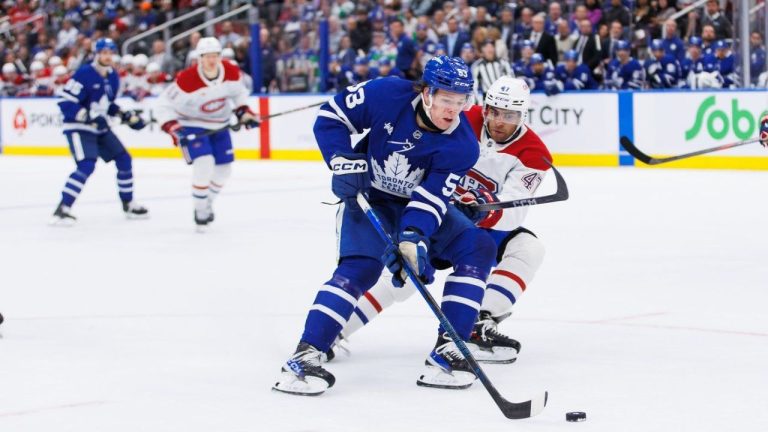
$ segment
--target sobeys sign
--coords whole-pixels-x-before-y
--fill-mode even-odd
[[[731,132],[740,140],[746,140],[757,136],[759,127],[759,121],[768,111],[766,110],[753,112],[740,106],[738,97],[731,97],[724,93],[719,102],[715,95],[709,96],[698,106],[693,124],[685,132],[685,140],[701,139],[700,134],[715,140],[720,140],[724,138]],[[768,108],[768,99],[763,106]],[[729,100],[723,104],[723,100]]]

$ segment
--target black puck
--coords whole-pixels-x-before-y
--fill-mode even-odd
[[[3,316],[2,315],[1,313],[0,316],[0,324],[2,324],[4,320]]]
[[[573,422],[578,422],[585,421],[586,419],[586,413],[584,412],[569,412],[567,413],[566,414],[566,421]]]

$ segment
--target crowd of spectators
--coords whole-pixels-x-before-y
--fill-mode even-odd
[[[525,78],[533,89],[541,89],[549,93],[587,89],[702,88],[768,86],[763,35],[755,25],[749,41],[752,74],[748,83],[740,82],[740,63],[732,49],[734,41],[731,0],[712,0],[675,20],[670,17],[692,2],[688,0],[579,0],[573,1],[519,0],[514,2],[494,0],[288,0],[282,1],[256,0],[260,29],[262,83],[250,83],[250,31],[245,17],[218,23],[211,30],[225,48],[225,57],[239,65],[253,90],[272,93],[332,91],[383,75],[416,79],[429,58],[443,54],[460,57],[473,69],[478,97],[497,76],[507,74]],[[214,15],[243,3],[193,0],[102,0],[24,1],[6,1],[0,4],[0,57],[2,64],[0,95],[51,95],[77,67],[90,60],[93,40],[110,36],[121,48],[128,38],[194,9],[206,6]],[[161,31],[130,46],[129,54],[114,57],[123,79],[122,93],[138,98],[157,93],[176,72],[196,61],[194,47],[202,34],[195,32],[168,48]],[[320,21],[328,20],[329,73],[320,73]],[[197,23],[192,22],[170,28],[175,35]]]

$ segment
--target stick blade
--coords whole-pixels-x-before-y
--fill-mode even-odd
[[[654,165],[658,163],[655,159],[648,155],[640,151],[628,137],[622,136],[620,139],[620,143],[625,150],[636,159],[646,164],[650,165]]]
[[[540,414],[544,409],[547,403],[548,397],[548,392],[545,391],[544,393],[528,401],[519,403],[515,403],[504,400],[504,403],[500,405],[502,411],[506,418],[511,419],[526,419]]]

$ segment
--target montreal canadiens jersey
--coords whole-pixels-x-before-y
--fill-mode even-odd
[[[105,133],[105,130],[97,131],[96,127],[89,123],[85,123],[78,113],[84,108],[88,113],[88,118],[93,119],[100,116],[105,117],[117,114],[119,108],[114,102],[119,85],[119,78],[117,72],[111,68],[107,68],[107,73],[104,77],[93,64],[86,64],[78,69],[57,94],[62,99],[58,104],[63,115],[63,130],[77,130],[95,133]]]
[[[496,143],[488,135],[484,126],[484,120],[481,106],[474,106],[465,113],[476,135],[480,153],[479,159],[462,180],[456,190],[457,197],[469,190],[484,188],[494,193],[500,201],[506,201],[533,197],[550,167],[547,163],[553,161],[550,153],[538,135],[524,125],[521,133],[509,143],[503,144]],[[518,228],[523,222],[528,210],[527,206],[494,211],[479,227],[499,231],[507,232]]]
[[[387,77],[361,83],[347,88],[321,107],[314,126],[314,133],[324,159],[329,164],[334,155],[352,152],[351,136],[369,129],[368,135],[354,151],[367,154],[372,188],[370,192],[371,202],[391,201],[407,203],[401,216],[400,230],[410,227],[417,228],[427,237],[431,236],[441,224],[457,183],[477,161],[479,150],[474,132],[463,113],[444,132],[432,132],[419,127],[416,120],[417,108],[422,98],[413,88],[413,82],[392,77]]]
[[[247,104],[248,100],[248,91],[240,77],[240,68],[226,61],[221,61],[219,68],[219,73],[215,79],[209,80],[204,76],[201,67],[196,65],[184,70],[177,75],[176,81],[165,89],[158,99],[156,117],[161,125],[170,120],[178,120],[182,126],[215,129],[225,127],[229,122],[234,109]]]

